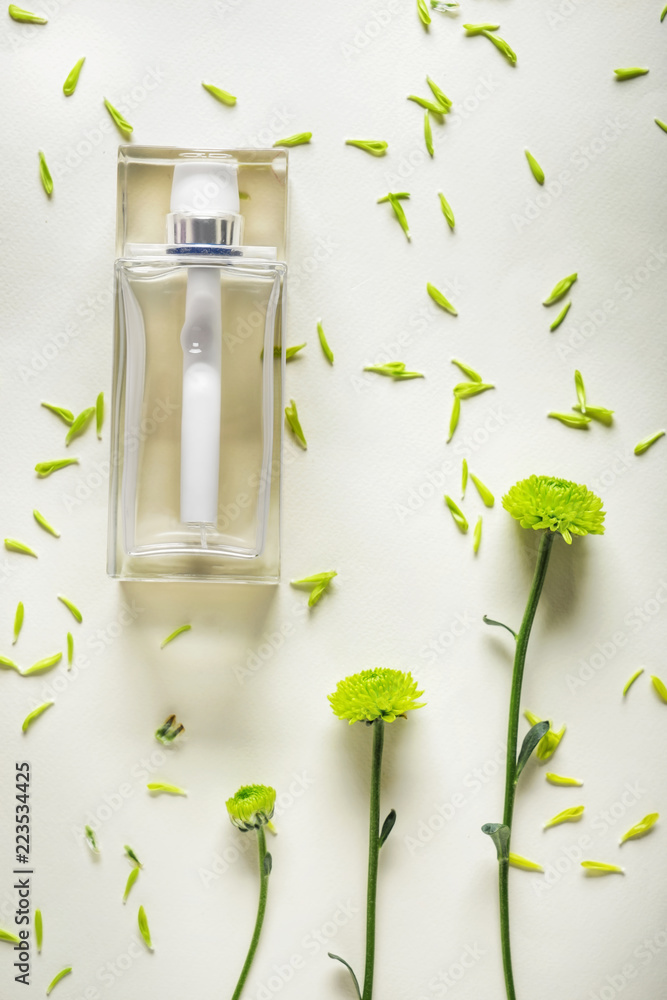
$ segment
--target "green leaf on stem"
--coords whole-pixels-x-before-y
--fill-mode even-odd
[[[362,1000],[362,996],[358,980],[351,966],[341,957],[335,954],[329,952],[328,957],[339,962],[348,969],[352,978],[358,1000]]]
[[[545,735],[549,729],[549,723],[546,721],[541,721],[534,724],[524,738],[518,757],[515,774],[515,784],[517,783],[521,773],[533,752],[536,748],[538,744]]]
[[[499,823],[484,824],[481,828],[482,832],[491,838],[496,846],[498,861],[509,860],[509,850],[510,830],[509,826]]]
[[[490,626],[494,626],[501,627],[505,629],[512,634],[515,640],[517,637],[517,633],[507,625],[501,622],[491,619],[484,615],[482,620],[486,624]]]
[[[263,862],[263,876],[267,877],[271,874],[272,870],[272,854],[269,852],[267,852],[264,857]]]
[[[396,811],[392,808],[391,810],[385,819],[381,831],[379,841],[379,847],[381,848],[388,838],[396,822]]]

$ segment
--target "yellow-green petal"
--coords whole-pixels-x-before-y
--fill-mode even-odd
[[[621,837],[620,844],[622,844],[629,840],[643,837],[650,831],[659,819],[659,813],[655,812],[646,815],[645,817],[632,827]]]
[[[455,229],[455,217],[452,208],[442,192],[438,192],[438,195],[442,212],[451,231]]]
[[[46,990],[46,996],[49,996],[53,989],[61,980],[72,972],[72,967],[66,967],[59,972],[53,979],[49,985]]]
[[[454,397],[449,427],[449,435],[447,439],[447,443],[450,442],[458,425],[461,405],[460,397],[455,395]]]
[[[544,870],[542,866],[537,863],[523,857],[517,854],[510,852],[509,855],[509,862],[510,866],[526,871],[539,872],[543,872]]]
[[[38,462],[34,468],[39,478],[45,478],[49,476],[53,473],[74,464],[79,464],[79,458],[68,458],[66,459],[42,462]]]
[[[566,317],[571,307],[571,301],[568,301],[564,306],[550,326],[550,331],[553,332],[559,327]]]
[[[96,418],[96,430],[97,436],[101,441],[102,433],[101,435],[104,419],[104,393],[100,392],[97,397],[95,406]]]
[[[146,786],[149,792],[159,794],[167,794],[177,796],[187,796],[187,791],[180,787],[169,783],[159,782],[151,782]]]
[[[18,601],[14,619],[13,636],[12,645],[16,644],[24,622],[24,607],[23,602]]]
[[[132,888],[139,875],[140,867],[135,867],[129,872],[122,900],[124,905],[128,898]]]
[[[591,860],[581,861],[581,866],[586,870],[587,875],[603,875],[615,873],[624,874],[624,869],[619,866]]]
[[[431,125],[430,120],[430,113],[426,110],[424,121],[424,130],[425,144],[430,157],[434,157],[434,150]]]
[[[614,70],[617,80],[626,80],[631,79],[648,74],[649,70],[648,68],[638,67],[629,67],[625,68],[619,68]]]
[[[344,144],[358,148],[374,156],[380,157],[385,155],[388,148],[388,142],[379,140],[365,140],[347,139]]]
[[[466,518],[462,511],[452,498],[445,494],[444,499],[454,521],[461,532],[465,534],[468,530],[469,526]]]
[[[45,192],[49,197],[52,195],[54,186],[52,177],[48,167],[44,153],[41,151],[38,152],[39,162],[40,178]]]
[[[643,667],[634,672],[628,680],[625,685],[623,689],[623,696],[625,697],[631,687],[634,683],[644,671]]]
[[[47,701],[33,710],[27,715],[22,724],[22,731],[25,733],[33,722],[54,704],[54,701]]]
[[[89,425],[96,411],[96,407],[88,407],[76,416],[72,424],[67,433],[65,442],[68,447],[72,440],[83,434]]]
[[[56,538],[60,538],[60,532],[53,526],[47,520],[37,509],[33,509],[33,515],[38,524],[47,532]]]
[[[300,421],[295,400],[291,399],[289,405],[285,407],[285,416],[289,427],[296,439],[303,449],[307,450],[307,443]]]
[[[21,943],[21,940],[19,936],[10,931],[0,928],[0,941],[4,941],[8,943],[17,944],[17,945]]]
[[[324,355],[332,366],[334,362],[334,355],[327,341],[323,328],[322,321],[318,319],[317,326],[318,336]]]
[[[61,420],[69,426],[73,423],[74,415],[71,411],[63,407],[62,407],[42,401],[41,406],[58,416]]]
[[[123,116],[120,111],[113,106],[105,97],[104,99],[104,104],[108,112],[118,129],[124,134],[129,134],[133,132],[133,127]]]
[[[550,783],[557,786],[576,787],[580,787],[584,784],[580,779],[558,775],[552,772],[547,772],[545,775],[546,780]]]
[[[457,311],[453,305],[449,301],[439,289],[432,284],[427,282],[427,293],[436,304],[445,311],[454,316],[458,315]]]
[[[74,645],[74,641],[72,633],[68,631],[67,636],[67,653],[68,669],[70,669],[73,661]]]
[[[39,15],[23,9],[11,3],[8,8],[9,16],[14,20],[21,23],[44,24],[48,23],[46,18]]]
[[[57,595],[58,599],[70,612],[78,623],[82,623],[83,619],[82,614],[78,607],[70,600],[61,594]]]
[[[565,296],[575,282],[577,281],[578,275],[576,272],[562,279],[556,284],[547,298],[541,303],[545,306],[549,306],[555,303]]]
[[[667,687],[663,681],[657,676],[653,675],[651,679],[654,688],[663,702],[667,703]]]
[[[548,829],[566,822],[575,822],[580,820],[584,812],[585,807],[583,805],[566,809],[554,816],[544,824],[544,829]]]
[[[75,91],[83,65],[85,61],[85,57],[78,60],[68,75],[63,85],[63,91],[66,96],[71,96]]]
[[[34,557],[34,558],[38,558],[38,554],[29,546],[16,539],[9,538],[5,538],[4,541],[5,548],[9,551]]]
[[[21,672],[23,676],[29,676],[46,672],[56,666],[62,659],[63,653],[59,652],[41,659]]]
[[[18,664],[11,659],[0,654],[0,669],[12,669],[21,674],[21,670]]]
[[[176,629],[163,639],[160,645],[160,648],[164,648],[168,644],[172,642],[175,638],[183,633],[188,631],[192,629],[192,624],[184,624]]]
[[[649,437],[644,439],[637,444],[634,449],[634,454],[638,456],[645,452],[662,437],[666,434],[665,430],[660,430]]]
[[[40,953],[42,948],[43,938],[43,921],[41,909],[35,909],[34,920],[35,937],[37,952]]]
[[[276,141],[273,143],[273,147],[293,147],[305,144],[309,144],[312,138],[312,132],[302,132]]]
[[[532,173],[538,184],[543,185],[545,180],[545,174],[539,163],[529,150],[525,148],[524,152]]]
[[[481,544],[482,536],[482,516],[480,515],[477,521],[474,529],[473,538],[473,550],[476,555],[479,550]]]
[[[237,99],[234,95],[211,84],[207,84],[202,81],[202,86],[217,100],[227,106],[233,106],[237,103]]]
[[[484,504],[488,508],[492,508],[495,503],[495,498],[491,491],[486,486],[475,474],[471,472],[470,476]]]
[[[143,906],[140,906],[138,913],[138,926],[142,937],[149,950],[153,950],[153,947],[151,939],[150,931],[145,911]]]

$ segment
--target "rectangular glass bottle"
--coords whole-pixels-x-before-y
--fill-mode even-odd
[[[278,582],[280,561],[280,489],[284,364],[283,327],[287,193],[287,153],[276,149],[220,151],[124,146],[119,148],[115,328],[108,573],[121,579],[166,580],[224,580]]]

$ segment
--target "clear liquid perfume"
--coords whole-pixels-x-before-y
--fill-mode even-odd
[[[287,195],[287,153],[275,149],[222,151],[125,146],[119,148],[115,335],[108,566],[108,574],[124,579],[278,581],[280,561],[280,488],[284,365],[283,324]]]

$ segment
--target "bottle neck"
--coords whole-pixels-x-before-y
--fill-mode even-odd
[[[186,213],[170,213],[167,217],[167,243],[179,245],[190,244],[221,246],[241,246],[243,239],[243,218],[240,214],[230,213],[203,216]]]

